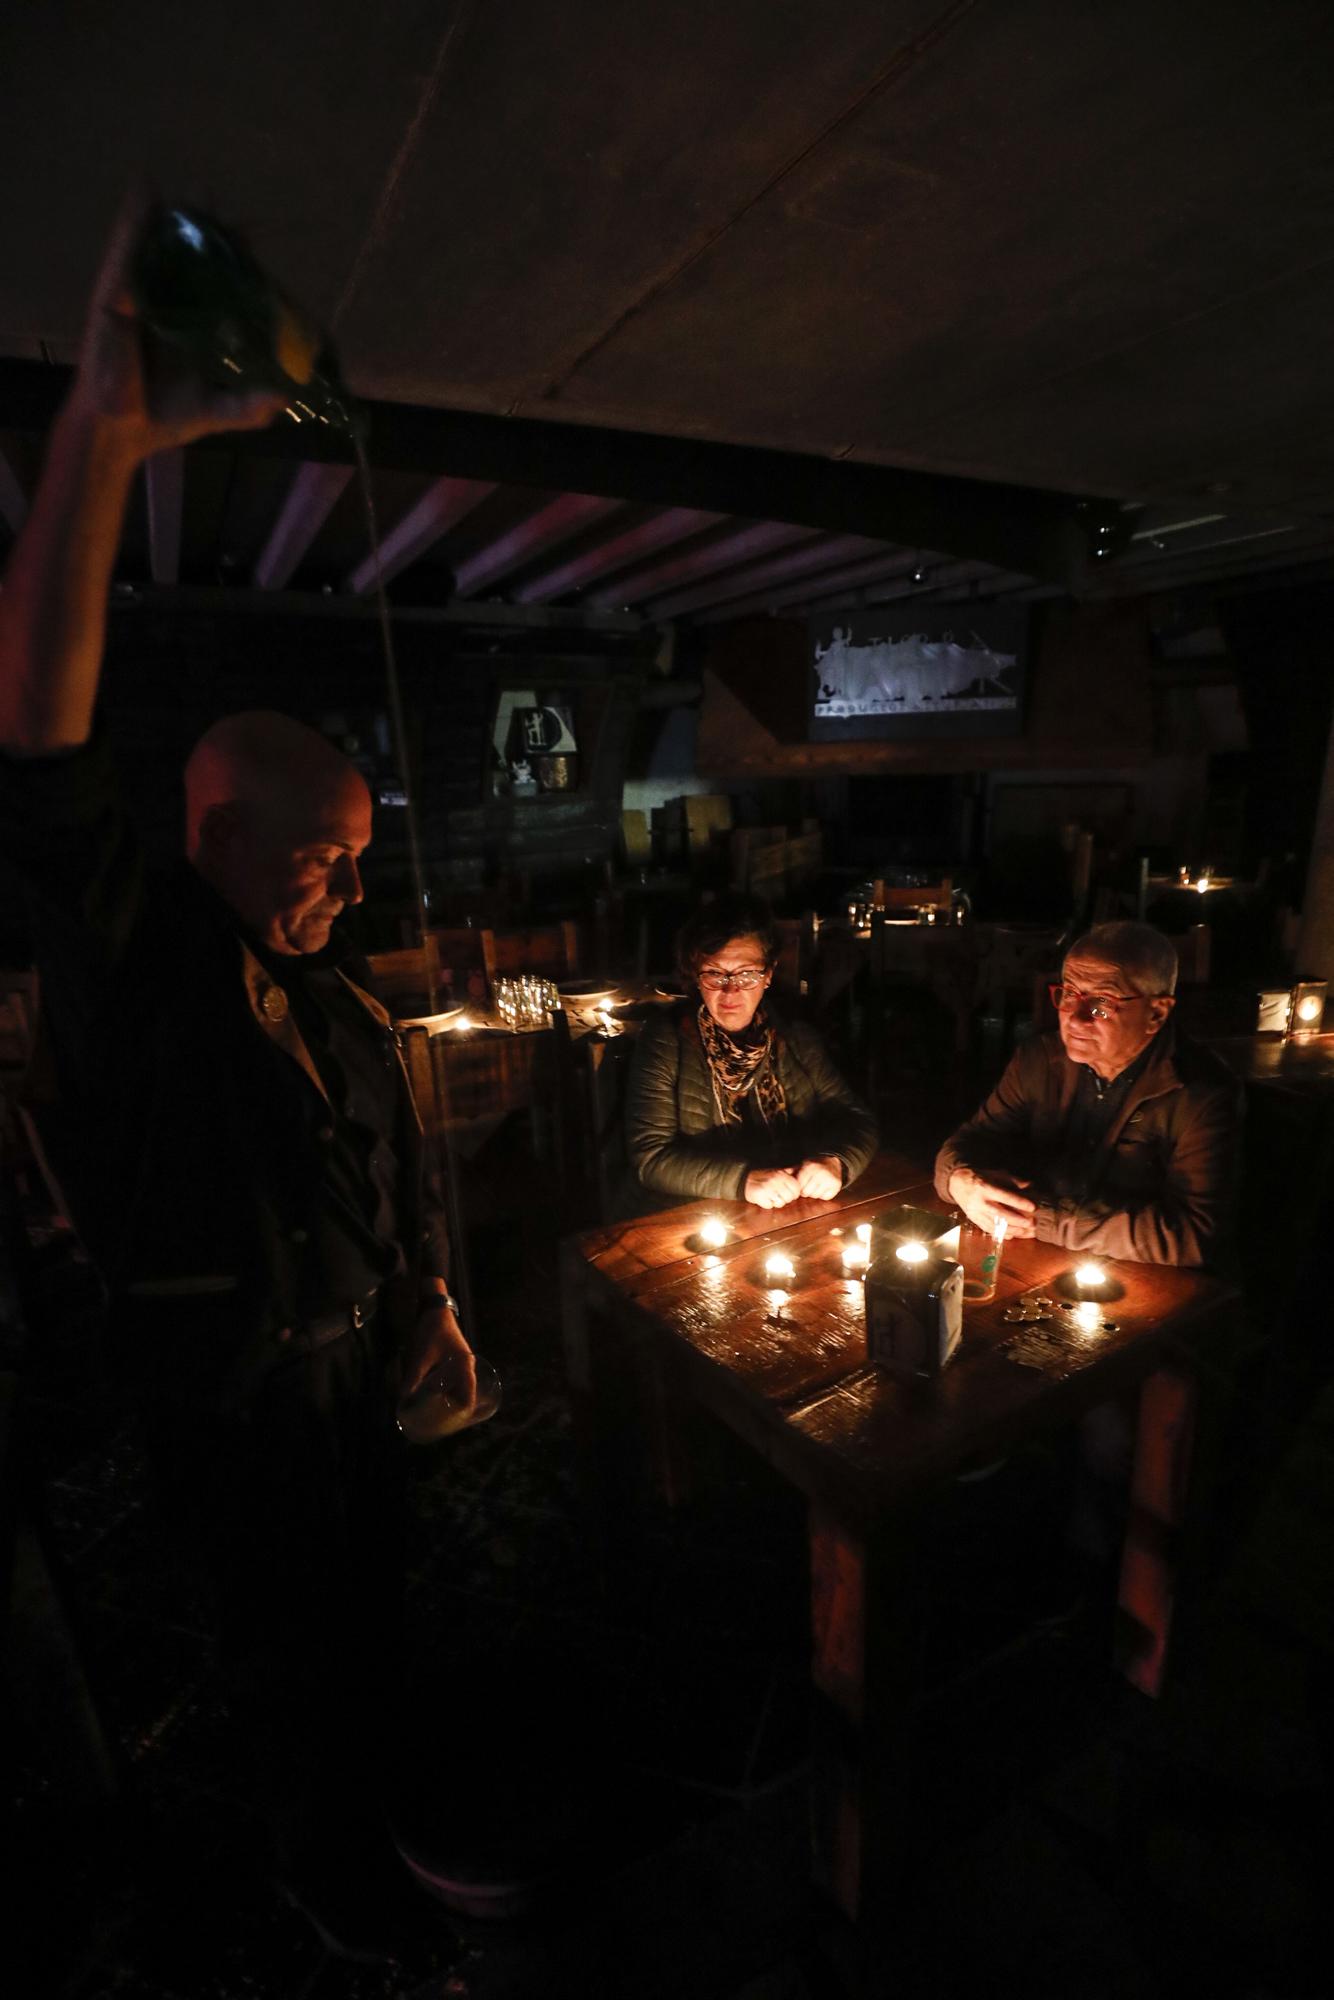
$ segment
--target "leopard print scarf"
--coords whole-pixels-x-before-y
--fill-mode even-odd
[[[710,1076],[715,1106],[723,1125],[742,1122],[742,1101],[749,1094],[762,1121],[769,1125],[781,1120],[786,1111],[786,1100],[774,1057],[777,1039],[762,1006],[741,1038],[725,1032],[701,1002],[698,1012],[698,1025]]]

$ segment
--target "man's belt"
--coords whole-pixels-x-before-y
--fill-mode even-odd
[[[375,1318],[379,1300],[379,1292],[372,1292],[359,1301],[331,1312],[279,1330],[275,1338],[284,1346],[301,1352],[313,1352],[348,1333],[368,1325]]]

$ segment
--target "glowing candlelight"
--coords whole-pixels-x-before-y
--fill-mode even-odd
[[[730,1233],[725,1223],[717,1217],[708,1217],[702,1224],[699,1231],[700,1240],[711,1249],[720,1248],[728,1242]]]
[[[1320,998],[1313,994],[1304,995],[1299,1001],[1296,1010],[1299,1019],[1308,1022],[1313,1021],[1323,1012],[1323,1004]]]
[[[1196,882],[1195,887],[1198,893],[1204,894],[1208,891],[1210,884],[1207,877],[1202,876]]]
[[[469,1030],[474,1025],[465,1012],[448,1025],[456,1032],[463,1032]]]
[[[896,1254],[899,1259],[909,1264],[918,1264],[927,1260],[929,1253],[927,1246],[919,1241],[909,1241],[897,1247]]]
[[[784,1288],[795,1275],[795,1267],[791,1259],[781,1253],[776,1252],[769,1255],[765,1264],[765,1274],[772,1287]]]
[[[870,1222],[864,1222],[857,1225],[855,1233],[858,1240],[863,1244],[869,1247],[872,1231]]]
[[[604,1007],[597,1011],[597,1021],[601,1032],[609,1036],[615,1033],[615,1026],[610,1010]]]
[[[1105,1282],[1105,1272],[1100,1264],[1090,1261],[1079,1265],[1076,1269],[1074,1275],[1077,1286],[1084,1292],[1100,1289]]]
[[[845,1273],[851,1276],[864,1271],[869,1261],[869,1247],[861,1242],[853,1242],[846,1245],[842,1252],[842,1262]]]
[[[1100,1306],[1095,1301],[1085,1300],[1076,1305],[1073,1310],[1073,1317],[1080,1332],[1086,1335],[1096,1333],[1100,1328],[1102,1322]]]

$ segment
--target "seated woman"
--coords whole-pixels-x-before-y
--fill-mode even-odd
[[[634,1051],[627,1088],[627,1141],[630,1160],[644,1188],[676,1198],[742,1198],[762,1208],[780,1208],[802,1197],[830,1199],[866,1169],[879,1137],[874,1119],[837,1074],[813,1028],[780,1020],[766,998],[778,956],[778,938],[766,904],[752,896],[731,895],[705,906],[682,930],[677,945],[679,966],[697,998],[646,1025]]]

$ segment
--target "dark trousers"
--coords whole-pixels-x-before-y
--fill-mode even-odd
[[[233,1414],[200,1413],[172,1396],[148,1396],[150,1454],[163,1502],[207,1575],[216,1599],[220,1657],[250,1788],[283,1847],[326,1836],[371,1811],[384,1772],[403,1669],[404,1451],[394,1424],[395,1375],[378,1322],[284,1361]]]

